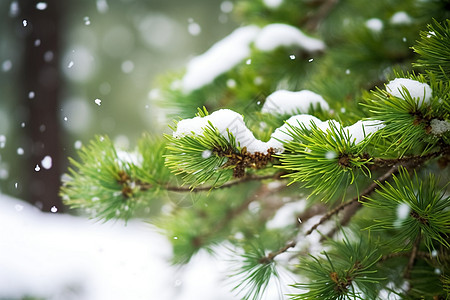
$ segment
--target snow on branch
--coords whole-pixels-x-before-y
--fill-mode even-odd
[[[405,78],[396,78],[388,83],[386,86],[386,90],[394,96],[402,99],[406,100],[405,90],[408,92],[412,99],[417,100],[419,107],[425,104],[429,104],[432,96],[432,89],[428,84],[420,82],[419,81]]]
[[[290,141],[292,137],[289,133],[289,126],[297,127],[302,126],[308,129],[314,124],[319,129],[325,132],[333,125],[337,128],[342,128],[344,132],[348,133],[351,142],[356,144],[362,141],[370,134],[374,133],[384,127],[381,121],[374,120],[366,121],[359,121],[351,126],[343,127],[335,120],[322,121],[315,117],[307,114],[301,114],[293,116],[286,121],[285,124],[276,129],[272,134],[270,140],[266,142],[256,139],[254,135],[244,122],[243,116],[238,113],[228,109],[222,109],[203,117],[198,116],[190,119],[185,119],[178,122],[177,128],[173,133],[173,137],[178,138],[193,135],[199,136],[203,135],[205,129],[210,124],[215,127],[229,143],[230,135],[235,138],[235,144],[243,148],[245,147],[249,153],[260,153],[267,154],[270,148],[274,149],[278,154],[284,151],[283,143]]]
[[[279,47],[288,46],[297,46],[309,52],[321,51],[325,49],[325,45],[324,42],[318,39],[307,36],[302,31],[295,27],[290,25],[284,24],[269,24],[263,28],[256,38],[255,43],[256,48],[263,51],[272,51]]]
[[[261,111],[262,113],[281,114],[293,114],[299,111],[302,112],[307,112],[311,105],[316,106],[320,106],[324,110],[329,110],[329,106],[322,96],[308,90],[304,90],[295,92],[284,90],[277,90],[268,96],[263,106]]]
[[[251,25],[236,29],[231,34],[215,44],[207,51],[205,53],[194,58],[188,63],[186,72],[182,80],[182,88],[184,92],[188,93],[210,83],[218,76],[230,70],[239,63],[250,55],[250,45],[260,30],[257,26]]]
[[[204,86],[213,82],[216,77],[232,69],[246,58],[250,57],[251,49],[251,45],[253,42],[258,50],[265,51],[271,51],[279,47],[292,46],[297,46],[309,52],[320,51],[325,49],[325,45],[323,41],[315,38],[309,37],[296,27],[284,24],[270,24],[261,29],[255,25],[250,25],[238,28],[225,38],[215,44],[208,50],[204,53],[194,58],[188,63],[186,72],[182,80],[182,89],[184,93],[189,93]]]

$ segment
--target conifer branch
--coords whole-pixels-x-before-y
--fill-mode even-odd
[[[167,191],[178,192],[195,192],[210,191],[214,189],[218,189],[227,188],[247,182],[254,181],[260,181],[268,179],[277,180],[281,180],[281,176],[285,173],[281,172],[277,172],[279,173],[258,176],[256,175],[248,175],[238,180],[228,182],[222,185],[217,187],[211,186],[202,186],[193,188],[189,187],[166,185],[165,188]]]
[[[450,154],[450,146],[446,146],[440,151],[433,152],[423,155],[418,155],[406,156],[398,158],[393,159],[375,158],[372,161],[375,167],[390,167],[396,165],[401,165],[407,167],[415,168],[419,166],[425,162],[431,159],[441,156],[446,156]]]
[[[274,252],[270,252],[267,256],[263,257],[260,259],[260,263],[266,264],[272,262],[275,258],[277,256],[288,251],[290,248],[294,248],[296,246],[297,242],[295,241],[291,241],[289,242],[278,250]]]
[[[357,202],[359,200],[363,197],[369,195],[377,188],[378,184],[385,181],[393,174],[397,171],[398,167],[396,164],[392,168],[380,177],[361,193],[350,200],[341,204],[330,211],[321,218],[318,223],[314,224],[304,235],[309,235],[315,230],[322,224],[338,213],[342,210],[354,203],[358,203],[358,208],[362,207],[361,203]]]

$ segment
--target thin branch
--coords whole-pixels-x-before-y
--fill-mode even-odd
[[[268,255],[260,259],[260,262],[263,263],[269,263],[273,261],[275,257],[281,254],[286,252],[291,248],[295,247],[297,243],[296,241],[291,241],[286,244],[286,245],[282,247],[278,250],[274,252],[269,253]]]
[[[315,14],[307,20],[304,26],[307,30],[312,31],[313,31],[317,30],[321,22],[327,17],[334,7],[338,2],[338,0],[325,0],[321,5],[316,14]]]
[[[281,172],[273,174],[260,176],[252,175],[244,177],[238,180],[228,182],[222,185],[217,187],[209,186],[202,186],[193,188],[180,186],[165,185],[161,185],[165,190],[175,192],[193,192],[210,191],[216,189],[228,188],[233,186],[247,182],[254,181],[259,181],[267,179],[277,180],[281,180],[281,176],[285,173]],[[142,182],[138,182],[135,184],[139,185],[140,189],[144,191],[149,189],[153,187],[153,185],[149,183]]]
[[[443,155],[450,155],[450,147],[445,147],[440,151],[429,153],[425,155],[407,156],[399,158],[392,159],[374,158],[372,161],[375,167],[388,167],[396,165],[401,165],[406,167],[410,167],[414,168],[422,164],[426,161],[433,158]]]
[[[420,245],[421,239],[421,235],[419,234],[414,242],[413,246],[409,259],[408,263],[404,272],[404,278],[406,279],[410,279],[411,275],[411,271],[415,263],[417,257],[418,251]]]
[[[413,252],[394,252],[396,253],[392,253],[382,256],[379,261],[379,262],[383,262],[390,259],[401,257],[411,257],[412,253]],[[416,256],[416,258],[426,259],[430,260],[435,259],[437,259],[431,255],[430,254],[430,253],[422,251],[417,251]]]
[[[356,196],[350,200],[341,204],[330,211],[321,218],[318,223],[314,224],[304,235],[309,235],[315,230],[322,224],[338,213],[342,210],[356,202],[359,209],[362,205],[357,201],[363,197],[370,195],[378,186],[378,184],[383,182],[387,180],[391,175],[397,171],[398,167],[396,164],[390,170],[381,176],[375,181],[359,195]],[[357,209],[353,212],[356,213]]]

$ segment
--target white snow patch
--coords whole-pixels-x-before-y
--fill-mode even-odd
[[[221,11],[224,13],[231,13],[234,7],[234,6],[233,2],[229,1],[223,1],[220,6]]]
[[[15,17],[20,13],[20,9],[19,4],[17,0],[13,1],[12,1],[9,8],[9,14],[11,17]]]
[[[181,120],[177,125],[177,129],[172,135],[177,138],[189,135],[203,135],[204,129],[209,126],[209,121],[228,141],[228,136],[227,132],[230,132],[235,137],[236,143],[242,147],[247,147],[247,151],[251,153],[259,152],[266,153],[268,148],[267,144],[255,138],[253,134],[246,126],[241,115],[240,114],[228,109],[222,109],[204,117],[193,117],[195,118]]]
[[[311,104],[315,107],[315,106],[320,105],[322,109],[327,110],[329,109],[329,105],[323,98],[323,97],[313,92],[308,90],[304,90],[295,92],[284,90],[278,90],[273,93],[267,97],[266,101],[263,106],[261,112],[265,113],[278,114],[292,114],[298,111],[303,112],[307,112]]]
[[[296,115],[291,117],[287,120],[286,120],[284,124],[278,128],[272,133],[271,138],[267,143],[271,147],[275,149],[276,151],[280,153],[284,151],[283,142],[287,142],[292,140],[292,136],[288,134],[290,126],[298,127],[300,123],[305,126],[308,130],[311,126],[311,123],[315,123],[316,125],[322,123],[322,121],[315,117],[307,114]]]
[[[79,148],[80,150],[82,146],[82,142],[79,140],[78,140],[74,142],[74,148],[78,150]]]
[[[325,154],[325,158],[329,160],[333,160],[333,159],[337,158],[338,154],[334,151],[327,151]]]
[[[450,130],[450,122],[446,120],[444,120],[432,119],[430,123],[431,127],[431,133],[435,135],[440,135]]]
[[[105,13],[107,12],[109,8],[108,4],[106,0],[97,0],[96,2],[96,6],[99,13]]]
[[[432,89],[428,84],[419,82],[415,80],[404,78],[396,78],[388,83],[386,86],[386,91],[390,93],[394,96],[405,100],[404,93],[404,88],[408,91],[411,97],[417,101],[419,106],[430,103],[430,100],[432,96]]]
[[[400,12],[397,12],[391,17],[390,22],[391,24],[396,25],[408,25],[412,23],[412,19],[411,18],[407,13],[403,11],[398,11]]]
[[[376,33],[380,32],[383,28],[383,23],[380,19],[376,18],[370,18],[372,19],[368,19],[365,23],[365,26],[372,31]]]
[[[212,151],[208,149],[206,151],[205,149],[202,153],[202,158],[206,159],[210,157],[211,157],[212,153]]]
[[[39,2],[36,4],[36,8],[39,10],[45,10],[47,7],[47,3],[45,2]]]
[[[408,204],[404,203],[402,203],[397,206],[396,215],[397,213],[397,218],[402,219],[402,220],[408,217],[410,213],[411,209]]]
[[[11,70],[13,65],[11,61],[12,60],[6,60],[2,62],[2,70],[3,72],[7,72]]]
[[[260,29],[256,26],[247,26],[236,29],[231,34],[215,44],[205,53],[192,59],[188,64],[186,73],[183,78],[182,81],[183,90],[187,93],[192,91],[212,82],[217,76],[229,70],[244,59],[250,55],[250,44],[258,33]]]
[[[130,60],[125,60],[127,61],[122,62],[121,67],[122,71],[127,74],[132,72],[133,71],[135,67],[134,63]]]
[[[201,32],[202,31],[201,26],[197,23],[190,19],[189,22],[188,27],[188,31],[191,35],[196,36],[198,36]]]
[[[54,300],[80,299],[87,300],[137,300],[141,299],[182,300],[192,299],[201,300],[236,300],[241,298],[231,292],[232,285],[226,286],[230,245],[217,245],[214,257],[202,250],[193,257],[190,263],[182,269],[171,265],[169,261],[171,247],[166,237],[158,234],[156,229],[141,221],[129,221],[127,225],[120,221],[101,223],[84,218],[58,214],[58,207],[51,208],[53,214],[40,213],[35,207],[4,195],[0,195],[0,236],[2,236],[2,254],[0,258],[0,297],[7,299],[19,299],[27,295]],[[265,299],[271,300],[279,299],[277,292],[279,286],[273,281],[269,286],[266,293],[271,295]],[[282,278],[282,286],[295,282],[292,276]]]
[[[202,54],[193,58],[187,65],[186,73],[182,79],[182,89],[184,93],[189,93],[206,85],[211,83],[218,76],[230,70],[243,61],[247,64],[251,64],[251,60],[249,57],[251,51],[250,46],[253,41],[256,47],[263,51],[271,51],[278,47],[285,46],[298,46],[307,51],[316,51],[325,49],[323,41],[307,36],[297,28],[286,24],[270,24],[261,29],[255,25],[250,25],[238,28],[229,35],[215,44],[208,50]]]
[[[143,159],[141,155],[139,153],[135,152],[130,152],[122,150],[118,150],[116,151],[118,159],[121,164],[132,164],[137,166],[141,166],[142,164]]]
[[[380,121],[376,120],[365,120],[363,121],[358,121],[352,125],[350,126],[344,127],[344,131],[347,131],[349,135],[351,141],[357,144],[364,140],[366,137],[375,132],[381,129],[386,126]]]
[[[45,169],[50,169],[52,166],[52,160],[51,156],[48,155],[44,157],[41,162],[41,166]]]
[[[269,8],[274,9],[278,8],[283,2],[283,0],[263,0],[264,5]]]
[[[323,41],[305,35],[302,31],[297,28],[290,25],[284,24],[274,24],[270,24],[265,26],[258,35],[255,41],[255,47],[263,51],[271,51],[279,47],[286,46],[298,46],[303,49],[311,52],[323,50],[325,49],[325,45]]]
[[[4,148],[6,144],[6,136],[4,135],[0,135],[0,148]]]

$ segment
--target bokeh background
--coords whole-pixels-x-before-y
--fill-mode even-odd
[[[205,51],[216,41],[227,35],[238,25],[232,16],[233,2],[220,0],[67,0],[63,1],[55,0],[32,1],[4,0],[0,2],[0,192],[29,202],[44,211],[61,212],[66,210],[57,194],[62,174],[67,171],[68,157],[75,156],[75,150],[85,144],[97,134],[106,134],[120,146],[131,149],[143,132],[161,133],[167,130],[167,122],[154,100],[158,95],[158,79],[160,75],[172,72],[181,72],[189,59]]]

